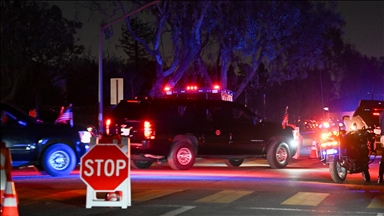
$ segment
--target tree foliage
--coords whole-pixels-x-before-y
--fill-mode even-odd
[[[231,64],[239,69],[238,64],[249,64],[248,70],[237,71],[238,82],[236,88],[235,98],[241,94],[249,83],[253,82],[255,89],[260,87],[257,70],[262,63],[266,69],[267,82],[271,84],[299,78],[305,78],[309,70],[322,67],[325,60],[321,58],[324,50],[333,45],[331,40],[325,37],[327,32],[331,29],[340,29],[343,23],[342,19],[334,12],[334,4],[327,5],[321,2],[301,1],[173,1],[163,1],[147,10],[154,20],[154,30],[151,44],[141,38],[130,26],[129,16],[126,23],[127,29],[135,40],[142,44],[150,55],[156,60],[156,82],[152,89],[152,95],[158,95],[164,84],[175,86],[191,67],[195,68],[198,59],[204,59],[204,55],[216,56],[219,70],[218,78],[221,86],[228,87],[228,69]],[[167,30],[170,32],[169,39],[172,43],[173,58],[170,63],[165,64],[165,54],[159,49],[162,36]],[[135,1],[136,8],[144,5],[145,1]],[[206,67],[202,67],[202,77],[207,76]],[[216,45],[212,46],[213,41]]]
[[[117,45],[117,48],[122,48],[127,55],[129,63],[134,63],[136,66],[136,70],[140,64],[146,64],[144,63],[152,58],[145,49],[142,44],[138,43],[127,30],[123,24],[122,29],[122,38],[119,39],[120,45]],[[142,38],[146,43],[150,43],[152,36],[153,29],[146,23],[144,23],[137,17],[130,20],[130,25],[133,31],[135,31],[138,37]]]
[[[51,85],[64,77],[63,69],[68,61],[76,55],[82,53],[84,47],[76,45],[77,40],[74,36],[77,29],[81,28],[82,23],[75,21],[70,21],[62,17],[61,9],[56,6],[44,2],[22,1],[1,1],[1,94],[2,100],[15,103],[24,96],[38,100],[39,95],[44,91],[50,91],[49,88],[55,88]]]
[[[118,48],[122,48],[127,55],[127,59],[124,65],[124,72],[120,73],[114,74],[114,77],[120,77],[124,78],[124,86],[126,86],[124,90],[124,95],[128,98],[133,98],[139,95],[148,95],[148,91],[152,86],[156,77],[155,73],[154,64],[154,60],[151,55],[147,52],[142,44],[135,40],[129,31],[127,30],[125,24],[122,27],[122,37],[123,38],[119,39],[120,45],[115,46]],[[136,32],[137,36],[143,39],[146,43],[150,43],[152,36],[153,29],[146,23],[144,23],[137,17],[130,20],[130,25],[132,29]]]

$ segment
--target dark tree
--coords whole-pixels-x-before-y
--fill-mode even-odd
[[[120,45],[117,46],[117,48],[123,48],[125,53],[127,54],[128,58],[125,62],[125,66],[124,72],[116,75],[124,78],[125,90],[124,95],[128,98],[133,98],[139,95],[147,94],[151,88],[154,82],[155,76],[155,72],[154,68],[148,67],[154,64],[153,57],[146,51],[144,46],[136,40],[133,37],[130,32],[126,28],[124,24],[122,27],[123,34],[121,39],[119,39]],[[130,20],[130,25],[132,29],[136,32],[137,36],[143,39],[146,43],[150,43],[152,36],[154,30],[146,23],[144,23],[137,17]]]
[[[77,29],[81,28],[82,24],[76,21],[70,21],[62,17],[61,10],[56,6],[44,2],[28,1],[2,1],[1,4],[1,70],[1,97],[3,101],[7,101],[13,103],[25,103],[22,98],[34,98],[37,107],[40,99],[47,99],[40,103],[50,104],[57,96],[53,94],[52,89],[60,87],[60,82],[65,76],[64,66],[76,55],[82,53],[84,47],[76,45],[77,40],[74,36]]]

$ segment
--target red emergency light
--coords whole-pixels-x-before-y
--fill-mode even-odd
[[[196,90],[199,88],[196,86],[187,86],[187,88],[185,89],[190,90]]]
[[[225,89],[221,89],[219,85],[215,85],[212,87],[199,87],[195,85],[191,85],[184,88],[177,88],[173,89],[169,87],[165,87],[164,89],[165,97],[168,98],[177,98],[196,99],[201,98],[199,99],[204,99],[211,100],[209,99],[218,100],[233,101],[233,92],[230,90]]]

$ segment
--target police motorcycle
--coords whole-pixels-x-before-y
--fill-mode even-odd
[[[374,148],[375,134],[373,129],[367,126],[363,120],[358,116],[350,118],[346,115],[343,119],[344,125],[338,127],[338,130],[328,131],[322,134],[320,146],[320,161],[325,165],[329,165],[329,171],[334,182],[341,183],[345,180],[348,174],[361,173],[366,182],[370,182],[369,164],[373,162],[375,158],[375,152]]]

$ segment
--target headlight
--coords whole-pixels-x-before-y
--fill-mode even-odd
[[[321,134],[321,140],[329,140],[327,139],[331,138],[331,136],[332,134],[328,132],[325,132]]]
[[[292,140],[290,143],[292,147],[296,147],[298,145],[298,141],[296,140]]]
[[[328,122],[323,122],[323,127],[325,128],[329,128],[330,127],[330,123]]]
[[[87,131],[79,131],[79,136],[82,143],[90,143],[92,135],[91,132]]]

